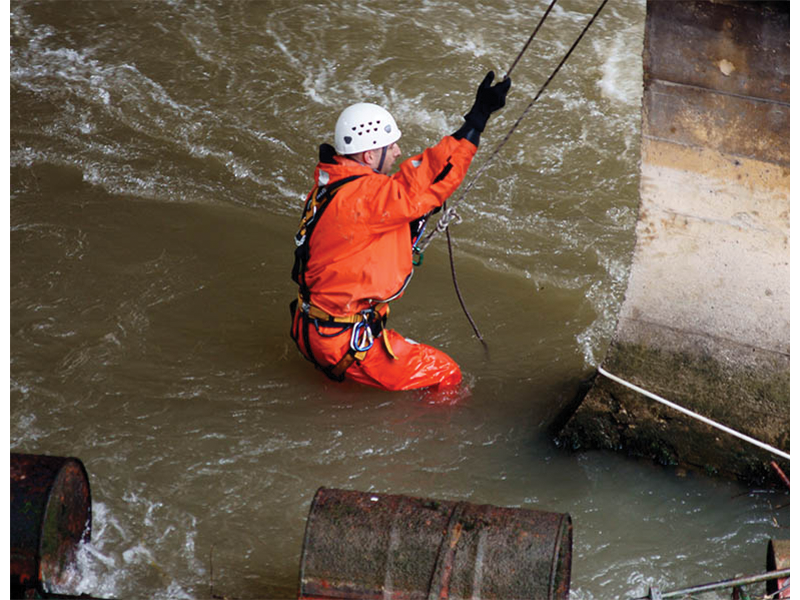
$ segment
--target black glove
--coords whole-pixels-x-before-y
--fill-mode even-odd
[[[469,112],[464,116],[465,123],[453,136],[459,139],[466,138],[477,146],[480,139],[480,134],[484,129],[490,115],[504,106],[506,97],[512,81],[508,78],[495,85],[491,85],[495,75],[493,71],[489,71],[478,88],[475,102]]]
[[[480,85],[477,90],[475,103],[470,110],[464,117],[467,122],[480,132],[483,131],[490,115],[504,106],[507,94],[511,84],[510,78],[505,79],[499,83],[493,86],[491,85],[495,75],[493,71],[489,71]]]

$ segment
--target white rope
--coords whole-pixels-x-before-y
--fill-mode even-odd
[[[601,367],[598,367],[598,372],[610,379],[624,386],[678,411],[731,435],[786,459],[790,460],[789,454],[762,442],[727,427],[710,419],[667,400],[620,378],[608,372]]]

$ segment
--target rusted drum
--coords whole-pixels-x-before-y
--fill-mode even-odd
[[[11,541],[11,589],[18,591],[39,589],[43,583],[48,587],[63,584],[69,566],[73,563],[79,542],[89,540],[91,528],[91,502],[89,480],[85,469],[80,459],[12,453],[10,469]]]
[[[448,598],[566,600],[569,594],[572,550],[572,523],[568,514],[389,495],[320,488],[313,501],[307,522],[301,560],[299,598],[304,599],[348,599],[443,600]]]
[[[773,540],[769,540],[767,555],[767,571],[790,569],[790,540]],[[768,596],[781,600],[790,598],[790,594],[789,577],[773,580],[767,582],[767,592]]]

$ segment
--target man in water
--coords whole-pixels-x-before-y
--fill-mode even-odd
[[[494,72],[489,72],[478,88],[475,101],[460,129],[425,151],[402,162],[397,173],[388,175],[401,152],[397,142],[402,134],[390,113],[376,104],[358,103],[343,110],[335,126],[335,148],[327,144],[320,145],[320,160],[314,172],[315,184],[308,197],[296,242],[295,263],[292,275],[299,288],[299,299],[292,303],[292,336],[303,355],[333,380],[347,379],[389,390],[406,390],[431,386],[450,387],[462,381],[459,366],[445,352],[407,339],[385,326],[391,301],[402,295],[412,275],[412,248],[427,218],[445,202],[461,183],[476,152],[480,138],[491,113],[503,107],[511,82],[508,78],[493,86]]]

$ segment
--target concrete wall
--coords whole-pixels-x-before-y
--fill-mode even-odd
[[[602,365],[606,370],[670,400],[788,452],[789,438],[789,2],[760,2],[648,0],[645,35],[640,207],[629,283],[612,344]],[[571,448],[611,448],[673,464],[686,464],[750,481],[773,478],[768,462],[774,457],[599,376],[557,439]],[[786,472],[789,463],[778,461]]]

